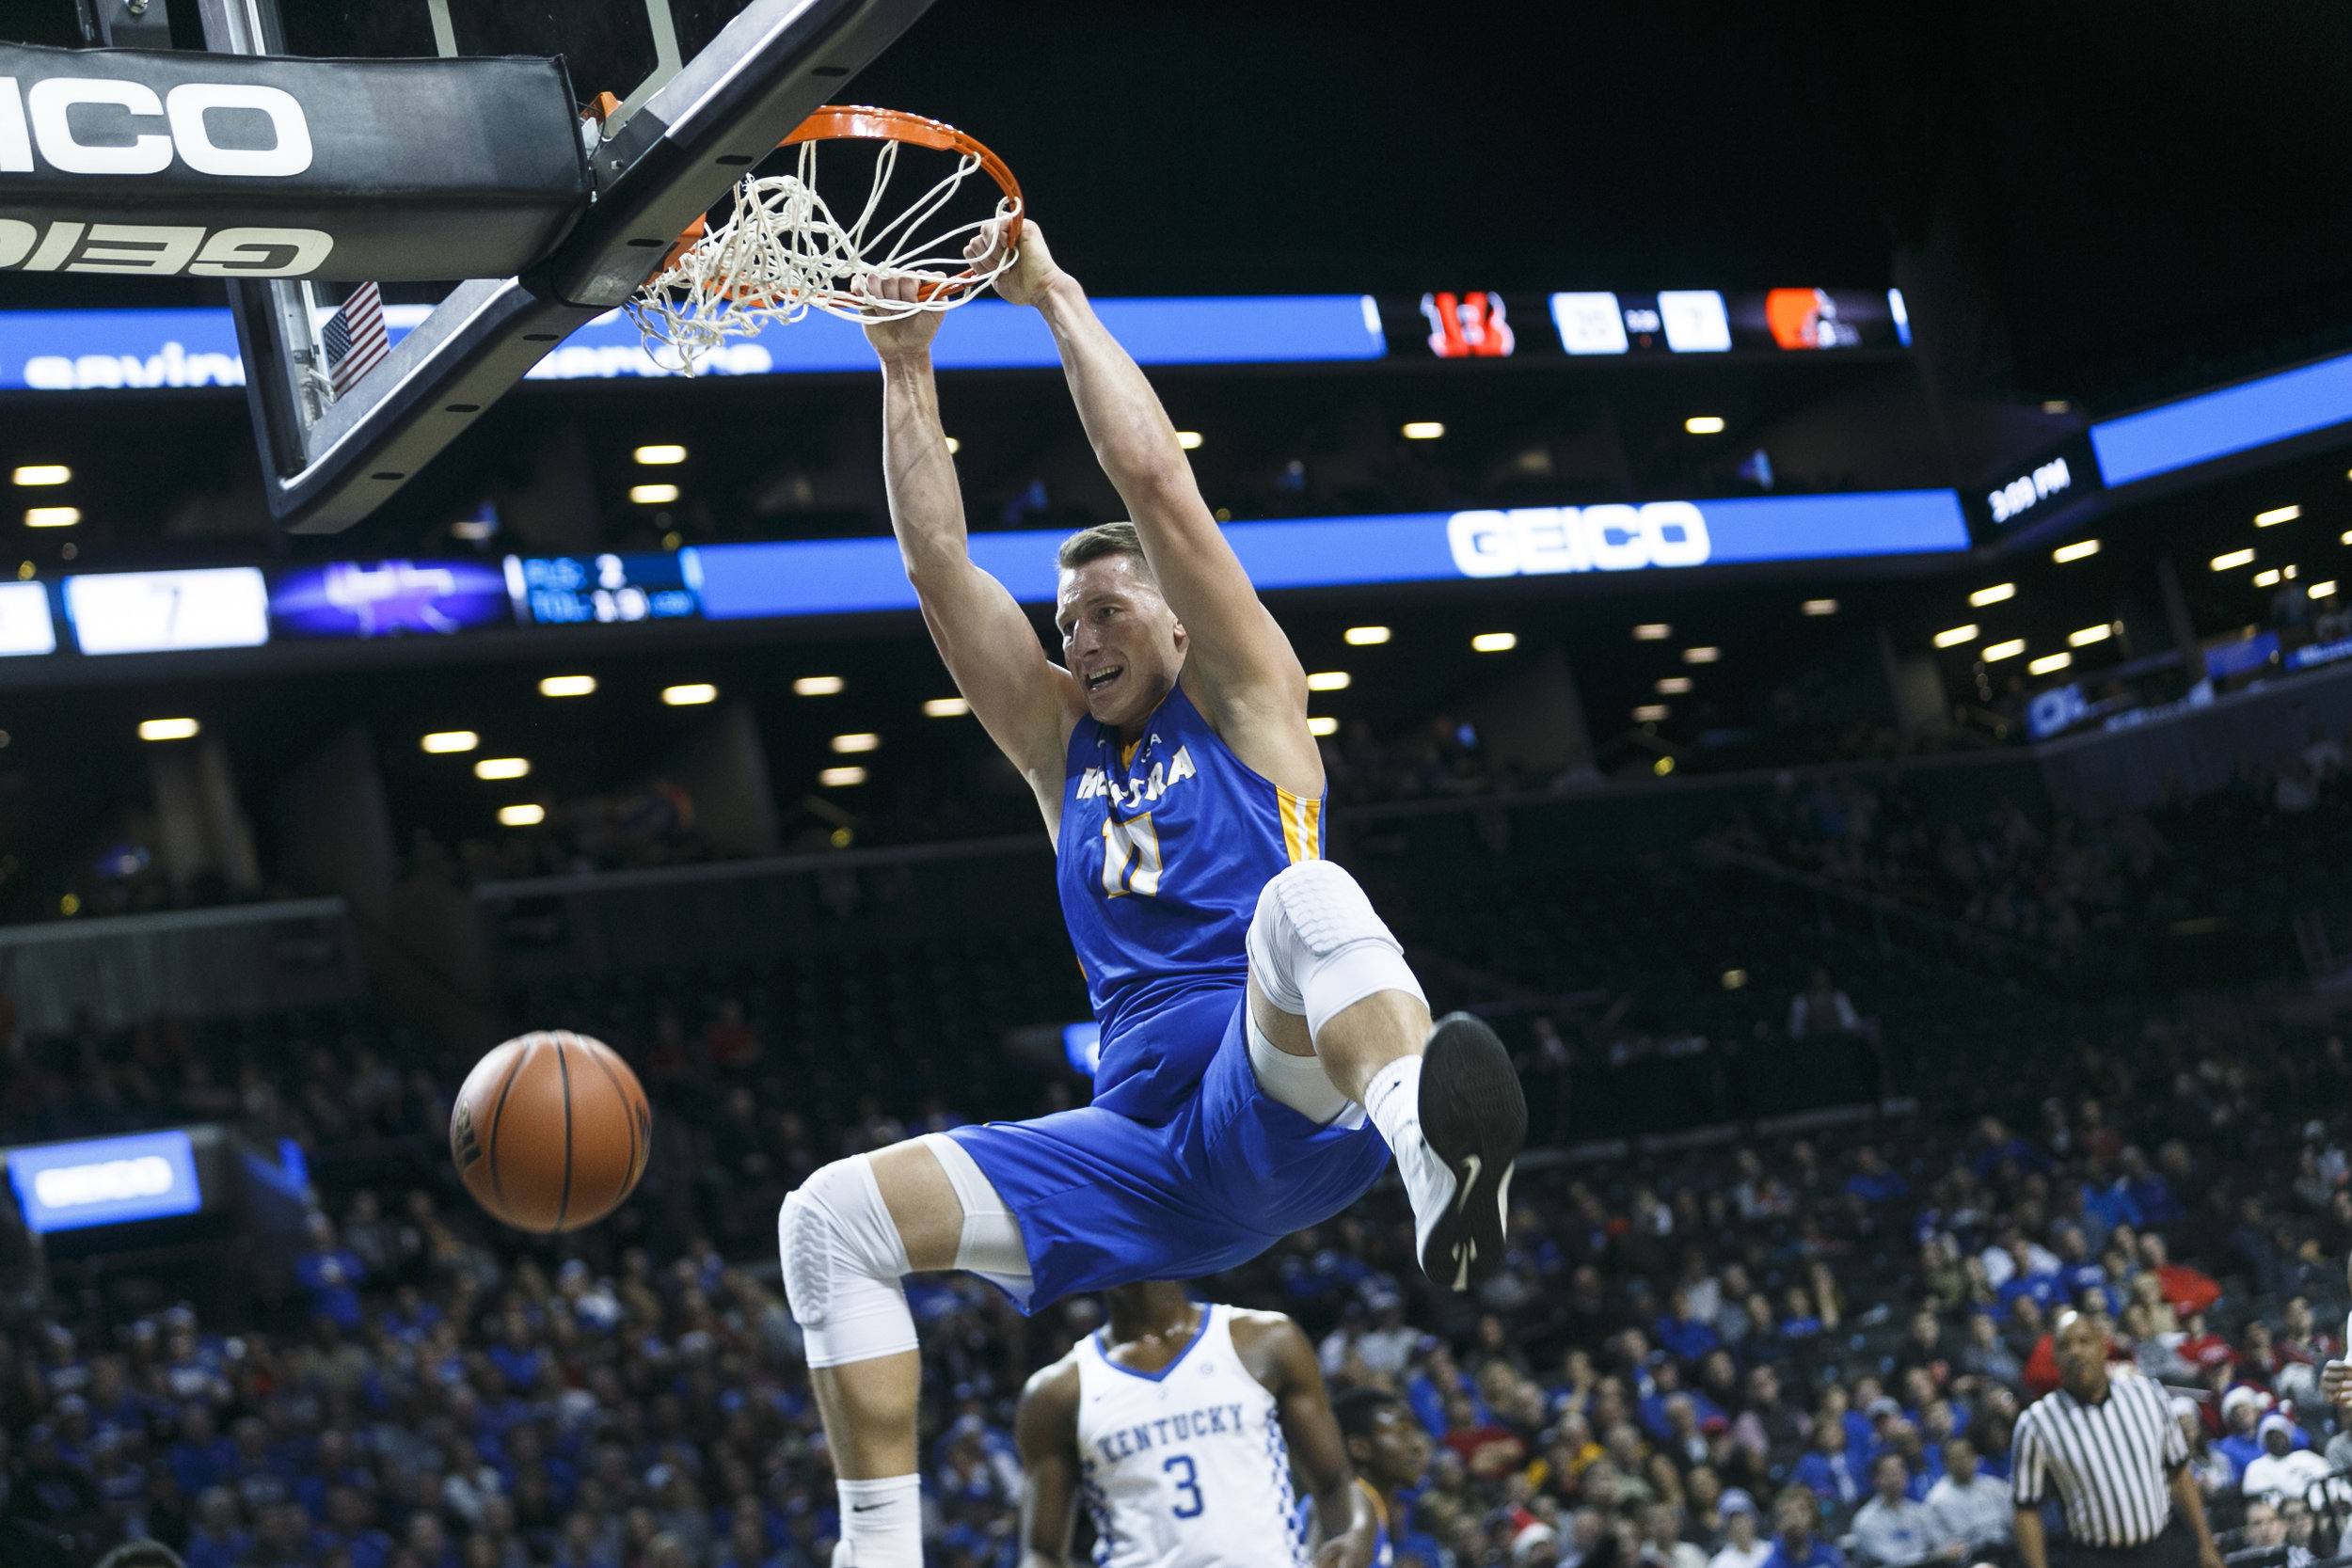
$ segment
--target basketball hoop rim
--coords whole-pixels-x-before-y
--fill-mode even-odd
[[[976,158],[1012,206],[1006,228],[1006,249],[1018,248],[1025,211],[1017,180],[1004,161],[980,141],[948,123],[912,113],[868,105],[828,105],[818,108],[777,144],[779,149],[822,140],[851,139],[898,141]],[[659,276],[674,267],[681,256],[707,232],[707,216],[698,216],[663,257],[651,276]],[[968,270],[961,276],[967,279],[974,275]]]

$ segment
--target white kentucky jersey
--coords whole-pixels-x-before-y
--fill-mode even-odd
[[[1230,1336],[1231,1308],[1204,1304],[1199,1334],[1166,1369],[1153,1374],[1124,1368],[1107,1359],[1100,1332],[1079,1346],[1080,1398],[1076,1429],[1084,1497],[1097,1533],[1097,1568],[1302,1568],[1309,1561],[1275,1397],[1245,1368]]]

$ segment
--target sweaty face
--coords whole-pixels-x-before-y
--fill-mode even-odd
[[[1139,724],[1174,687],[1183,666],[1185,634],[1137,558],[1122,554],[1104,557],[1061,573],[1056,621],[1062,637],[1065,666],[1081,686],[1090,714],[1100,722],[1120,728]]]

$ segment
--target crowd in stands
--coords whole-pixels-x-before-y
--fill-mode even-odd
[[[1471,1299],[1436,1293],[1412,1266],[1410,1218],[1392,1190],[1201,1289],[1221,1299],[1287,1309],[1315,1337],[1333,1385],[1393,1388],[1430,1432],[1434,1459],[1399,1528],[1401,1561],[1426,1567],[1748,1568],[1843,1559],[1864,1568],[2000,1556],[2010,1432],[2021,1406],[2055,1384],[2048,1327],[2067,1306],[2097,1314],[2122,1360],[2173,1387],[2200,1481],[2232,1543],[2322,1552],[2336,1533],[2307,1484],[2352,1452],[2315,1389],[2344,1295],[2335,1262],[2352,1249],[2344,1098],[2281,1114],[2279,1064],[2322,1048],[2174,1033],[2142,1040],[2144,1094],[2090,1053],[2046,1052],[2010,1097],[2040,1108],[2024,1130],[1926,1111],[1899,1125],[1586,1164],[1532,1164],[1518,1184],[1510,1266]],[[215,1323],[189,1307],[70,1313],[13,1329],[0,1353],[1,1561],[72,1563],[74,1543],[140,1532],[171,1544],[197,1568],[818,1568],[836,1523],[825,1447],[771,1257],[774,1199],[818,1162],[957,1119],[945,1106],[869,1103],[825,1124],[775,1099],[757,1026],[723,999],[697,1029],[664,1027],[671,1069],[637,1056],[662,1107],[655,1169],[616,1220],[552,1244],[492,1226],[428,1159],[387,1172],[325,1164],[295,1297],[274,1313]],[[1019,1476],[1009,1416],[1024,1378],[1101,1321],[1088,1299],[1023,1319],[986,1285],[951,1275],[912,1289],[926,1344],[924,1466],[931,1561],[965,1568],[1015,1562]],[[236,1072],[195,1071],[207,1042],[142,1037],[98,1075],[119,1088],[180,1069],[175,1110],[245,1117],[321,1148],[435,1145],[445,1130],[447,1082],[392,1067],[399,1041],[305,1038],[299,1029]],[[1066,1081],[1041,1080],[1038,1104],[974,1106],[1020,1114],[1064,1101]]]

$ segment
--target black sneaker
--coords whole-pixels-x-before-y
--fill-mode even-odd
[[[1454,1196],[1420,1238],[1422,1266],[1432,1280],[1459,1292],[1492,1277],[1505,1259],[1508,1190],[1516,1161],[1526,1140],[1527,1114],[1522,1090],[1504,1047],[1489,1026],[1468,1013],[1454,1012],[1438,1021],[1426,1043],[1419,1089],[1419,1117],[1425,1143],[1454,1179]]]

